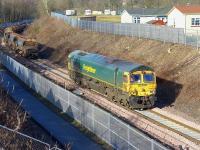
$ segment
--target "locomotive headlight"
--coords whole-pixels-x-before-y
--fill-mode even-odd
[[[150,92],[153,94],[156,94],[156,90],[154,90]]]
[[[138,95],[138,91],[136,90],[135,90],[131,93],[134,95]]]

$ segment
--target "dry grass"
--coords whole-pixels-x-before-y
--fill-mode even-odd
[[[9,128],[15,129],[16,130],[20,130],[24,122],[26,122],[26,114],[18,105],[13,103],[13,102],[9,100],[9,97],[6,92],[1,89],[0,90],[0,124]]]
[[[14,103],[5,91],[0,88],[0,124],[16,131],[21,132],[27,135],[54,145],[55,141],[49,135],[44,132],[42,128],[41,128],[36,124],[31,119],[22,108],[18,104]],[[2,148],[1,147],[5,149],[25,149],[30,150],[38,148],[44,149],[46,146],[35,141],[20,135],[12,131],[10,131],[1,127],[0,128],[0,149]]]
[[[200,85],[200,80],[197,78],[200,74],[200,59],[192,59],[199,56],[199,51],[192,47],[169,43],[164,44],[163,42],[144,39],[132,38],[121,36],[117,36],[106,34],[93,33],[73,28],[58,20],[50,18],[41,18],[33,23],[33,25],[25,32],[30,36],[36,37],[39,42],[49,47],[49,48],[43,51],[43,55],[48,54],[47,58],[53,62],[66,67],[67,56],[69,52],[75,49],[79,49],[102,54],[104,55],[116,57],[152,66],[155,70],[159,79],[158,80],[158,93],[159,101],[158,106],[160,107],[181,115],[191,120],[200,122],[200,93],[198,88]]]
[[[0,90],[0,124],[9,128],[16,129],[14,130],[19,131],[21,130],[23,125],[27,120],[26,113],[17,105],[11,101],[10,100],[6,92],[1,89]],[[0,128],[0,146],[6,149],[32,149],[32,141],[30,140],[24,139],[13,132],[7,130],[2,128]]]

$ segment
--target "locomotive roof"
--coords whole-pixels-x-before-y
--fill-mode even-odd
[[[140,64],[127,61],[105,56],[93,53],[88,53],[83,51],[77,50],[71,53],[73,53],[73,54],[81,56],[85,61],[92,62],[96,64],[105,65],[103,66],[117,68],[122,71],[127,72],[131,72],[135,70],[150,70],[154,71],[153,70],[151,67],[145,66]]]

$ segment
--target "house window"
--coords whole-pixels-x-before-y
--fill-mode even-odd
[[[134,17],[134,23],[136,23],[140,24],[140,17]]]
[[[195,25],[199,26],[200,25],[200,21],[199,18],[196,18]]]
[[[191,21],[191,25],[194,26],[200,26],[200,18],[192,18]]]
[[[138,23],[140,23],[140,17],[138,17],[137,20]]]
[[[192,18],[192,26],[196,25],[195,24],[195,18]]]

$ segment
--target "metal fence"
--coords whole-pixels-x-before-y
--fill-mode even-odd
[[[181,28],[174,28],[166,26],[159,26],[147,24],[119,23],[100,22],[90,21],[79,20],[75,18],[70,17],[63,14],[53,12],[52,11],[51,16],[64,21],[71,26],[90,31],[95,32],[106,33],[116,35],[120,35],[134,37],[150,39],[157,40],[161,41],[165,43],[166,42],[182,44],[188,45],[195,46],[198,48],[200,45],[200,33],[196,30],[185,30]]]
[[[0,125],[0,149],[18,149],[35,150],[49,150],[51,149],[50,145],[41,141],[26,135],[18,132],[14,130],[8,128],[4,126]]]
[[[116,149],[125,150],[123,149],[130,150],[165,150],[166,148],[154,140],[149,138],[148,137],[131,126],[127,124],[105,111],[83,99],[55,84],[44,77],[36,73],[17,62],[13,59],[7,56],[0,52],[0,59],[3,65],[9,70],[17,76],[31,88],[44,97],[68,115],[75,119],[75,120],[79,122],[89,130],[105,141]]]

